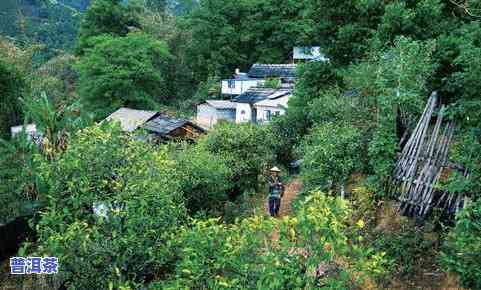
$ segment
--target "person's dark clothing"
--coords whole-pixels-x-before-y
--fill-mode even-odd
[[[277,216],[279,211],[281,199],[279,198],[273,197],[269,197],[268,204],[269,202],[269,212],[272,217]]]
[[[272,217],[273,216],[277,216],[279,211],[282,195],[283,197],[284,191],[284,186],[279,178],[278,178],[276,182],[271,176],[269,179],[269,211]]]

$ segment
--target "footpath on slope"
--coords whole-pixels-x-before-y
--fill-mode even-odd
[[[465,290],[459,286],[459,281],[457,277],[443,272],[438,269],[434,270],[435,266],[429,269],[425,269],[423,264],[423,267],[417,267],[415,276],[405,281],[400,281],[397,277],[390,281],[388,289],[401,289],[438,290]],[[286,184],[286,187],[277,219],[280,220],[286,216],[289,216],[292,212],[292,204],[301,190],[303,185],[300,178],[295,178]],[[279,239],[279,231],[277,226],[272,233],[271,238],[273,243],[277,243]],[[268,209],[267,202],[265,201],[264,209],[267,216],[268,214]],[[399,220],[393,216],[387,218],[392,222]],[[353,184],[349,184],[349,188],[352,188]],[[359,178],[356,175],[353,180]],[[393,215],[398,213],[393,213]]]
[[[292,210],[292,204],[295,199],[302,188],[302,183],[300,178],[294,178],[286,185],[284,195],[282,199],[281,204],[279,211],[279,215],[276,219],[281,219],[286,216],[290,214]],[[272,234],[272,241],[277,242],[279,238],[279,233],[277,227]],[[265,211],[268,215],[268,206],[266,201]]]

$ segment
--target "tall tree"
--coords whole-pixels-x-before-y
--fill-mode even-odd
[[[19,99],[25,91],[26,87],[26,81],[24,77],[21,73],[15,66],[0,59],[0,138],[7,138],[10,134],[10,127],[21,123],[21,107]]]
[[[78,68],[80,73],[79,88],[84,105],[99,117],[103,117],[119,107],[124,106],[141,109],[153,109],[156,100],[161,102],[167,95],[165,79],[162,70],[169,57],[168,48],[164,42],[158,41],[143,33],[131,33],[124,37],[116,37],[105,35],[90,39],[94,47],[89,49],[79,62]]]
[[[254,62],[281,63],[287,62],[293,45],[307,43],[313,36],[310,26],[312,20],[304,17],[305,1],[277,1],[245,0],[235,1],[207,0],[200,2],[200,6],[188,17],[184,27],[192,31],[192,41],[186,53],[189,58],[193,70],[199,81],[205,81],[209,75],[227,76],[236,68],[246,69]]]
[[[133,28],[140,27],[138,16],[138,6],[134,6],[133,4],[123,4],[126,2],[119,0],[94,0],[88,9],[81,24],[78,43],[78,53],[83,54],[87,48],[92,47],[92,45],[89,41],[91,37],[107,34],[115,36],[125,36]]]

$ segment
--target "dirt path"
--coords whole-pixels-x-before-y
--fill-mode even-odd
[[[299,178],[295,178],[286,185],[284,195],[281,201],[281,205],[279,211],[279,217],[276,219],[281,219],[284,217],[289,215],[292,211],[292,204],[295,199],[302,188],[302,183]],[[279,238],[279,232],[277,226],[272,235],[272,240],[275,244]],[[268,215],[268,206],[266,201],[265,210]]]
[[[295,178],[290,182],[286,186],[284,195],[282,199],[281,205],[279,211],[279,218],[281,218],[290,214],[292,210],[292,203],[296,198],[302,187],[302,183],[300,179],[299,178]]]
[[[292,180],[286,185],[284,195],[281,201],[281,205],[279,211],[279,215],[278,219],[280,219],[290,214],[292,209],[292,203],[295,199],[300,191],[302,187],[302,183],[300,179],[296,178]],[[266,200],[265,205],[265,211],[268,215],[269,210],[268,209],[268,204]]]

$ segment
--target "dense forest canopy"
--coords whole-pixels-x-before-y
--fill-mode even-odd
[[[0,225],[28,215],[37,237],[23,244],[19,254],[59,257],[61,272],[51,283],[73,289],[381,289],[396,285],[395,281],[415,279],[418,268],[430,264],[456,274],[462,287],[481,288],[481,97],[481,2],[474,0],[367,0],[345,1],[319,0],[55,0],[1,0],[0,5],[0,199]],[[197,105],[208,99],[221,98],[219,80],[230,77],[236,69],[246,72],[253,63],[285,64],[293,62],[293,50],[297,46],[317,46],[330,60],[298,63],[295,86],[285,115],[277,116],[268,125],[221,123],[193,142],[165,142],[150,144],[144,132],[124,133],[118,125],[100,121],[121,107],[154,111],[191,118]],[[396,202],[388,189],[405,137],[413,132],[432,91],[436,91],[444,111],[435,111],[456,125],[449,151],[449,167],[433,188],[463,198],[457,215],[435,206],[427,216],[399,217],[397,210],[389,218],[392,229],[378,221],[381,212]],[[277,220],[263,216],[266,174],[273,165],[283,168],[281,178],[303,182],[289,215]],[[34,123],[42,138],[33,140],[25,133],[12,138],[10,127]],[[299,176],[287,172],[293,163],[301,166]],[[100,204],[108,210],[100,215],[94,211]]]

